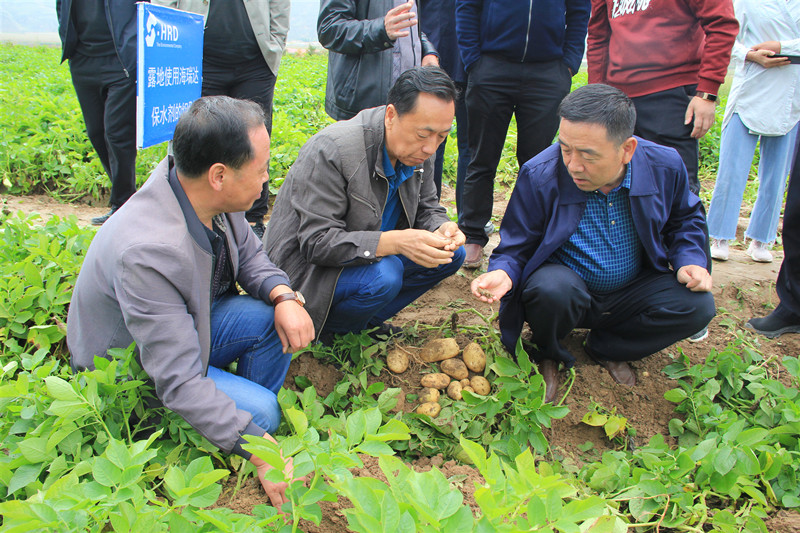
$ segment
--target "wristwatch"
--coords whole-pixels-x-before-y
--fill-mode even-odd
[[[706,92],[697,91],[695,95],[697,97],[707,101],[716,102],[718,97],[717,96],[717,95]]]
[[[293,291],[291,292],[283,293],[276,296],[272,301],[273,308],[278,305],[278,304],[288,300],[295,300],[302,308],[305,304],[305,299],[303,295],[298,291]]]

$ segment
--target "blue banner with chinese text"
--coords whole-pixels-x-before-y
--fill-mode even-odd
[[[143,148],[171,140],[178,118],[201,94],[204,16],[146,3],[138,3],[137,117],[137,147]]]

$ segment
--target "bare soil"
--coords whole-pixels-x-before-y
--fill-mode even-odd
[[[633,445],[643,444],[658,432],[668,437],[668,422],[675,417],[672,404],[664,399],[663,394],[676,385],[661,372],[682,351],[694,363],[701,363],[712,349],[721,350],[732,340],[750,317],[767,315],[777,302],[774,285],[782,258],[782,252],[774,250],[775,262],[767,264],[754,263],[746,254],[744,245],[734,245],[729,262],[714,262],[714,294],[718,310],[717,316],[710,325],[708,339],[695,345],[684,340],[634,364],[639,384],[632,388],[616,384],[604,369],[587,359],[580,347],[586,331],[576,330],[566,339],[566,346],[577,356],[576,381],[566,402],[571,411],[564,419],[556,420],[546,434],[553,449],[553,456],[572,463],[598,459],[601,452],[614,447],[600,429],[579,422],[593,401],[624,416],[636,434]],[[451,319],[454,311],[473,308],[488,316],[494,308],[473,299],[469,292],[469,282],[482,271],[461,270],[458,274],[444,281],[394,318],[394,325],[428,324],[439,325]],[[0,195],[0,205],[5,210],[40,213],[45,217],[75,215],[81,224],[88,224],[90,218],[105,213],[106,208],[72,204],[62,204],[46,196],[13,197]],[[479,473],[469,466],[437,456],[419,458],[410,464],[420,472],[437,466],[464,494],[465,502],[477,511],[473,496],[475,484],[483,482]],[[293,388],[296,375],[308,378],[322,396],[327,395],[343,375],[336,367],[322,363],[310,355],[302,355],[292,363],[285,386]],[[235,476],[227,481],[218,504],[246,514],[266,500],[258,482],[251,478],[234,494]],[[302,530],[316,532],[347,532],[346,521],[341,511],[350,504],[342,498],[337,502],[322,502],[323,518],[320,526],[308,523],[301,525]],[[800,355],[800,335],[785,335],[774,340],[753,336],[765,356]],[[417,394],[421,367],[413,364],[406,373],[396,377],[387,370],[378,378],[411,394]],[[769,519],[768,526],[771,532],[800,532],[800,513],[782,510]],[[354,474],[384,479],[376,459],[364,456],[364,467]],[[507,201],[503,192],[495,194],[494,220],[500,221]],[[480,317],[466,313],[458,316],[459,324],[481,324]],[[453,191],[445,186],[444,203],[453,204]],[[589,452],[582,452],[578,447],[588,442],[593,443]],[[487,252],[498,243],[499,237],[493,234]],[[460,335],[457,340],[462,348],[470,340]],[[740,220],[740,235],[748,220],[744,218]],[[409,404],[403,407],[407,412],[415,407]]]

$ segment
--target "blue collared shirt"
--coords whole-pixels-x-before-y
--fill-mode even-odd
[[[382,216],[381,231],[390,231],[396,228],[402,208],[398,193],[399,186],[405,181],[413,175],[415,168],[403,164],[398,160],[395,166],[392,166],[386,147],[384,145],[383,150],[383,169],[389,185],[387,197]]]
[[[574,234],[551,255],[548,261],[565,265],[575,271],[585,282],[590,291],[601,293],[609,292],[624,286],[635,278],[640,272],[642,263],[642,246],[636,230],[631,212],[629,197],[632,171],[628,163],[625,177],[620,185],[607,194],[597,191],[585,193],[587,197],[585,210]]]

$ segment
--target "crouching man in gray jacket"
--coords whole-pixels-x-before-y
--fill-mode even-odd
[[[276,395],[284,380],[293,350],[306,346],[314,337],[313,323],[304,308],[302,296],[292,290],[288,276],[269,260],[242,214],[256,201],[268,176],[269,140],[261,108],[255,103],[217,96],[198,99],[178,122],[173,139],[174,158],[163,159],[142,188],[99,230],[87,253],[73,293],[68,316],[68,343],[74,369],[93,368],[95,356],[107,357],[107,350],[136,344],[142,367],[153,381],[158,398],[221,450],[245,456],[258,467],[260,481],[276,508],[285,503],[285,484],[273,484],[264,479],[268,464],[242,450],[243,435],[271,436],[281,421]],[[237,360],[236,375],[223,369]],[[236,282],[249,294],[239,295]]]
[[[445,72],[437,67],[415,67],[401,74],[388,93],[388,105],[362,111],[352,119],[330,125],[310,139],[300,151],[279,192],[265,238],[267,252],[307,296],[307,308],[318,331],[326,335],[378,327],[379,334],[397,332],[384,322],[461,266],[465,237],[439,204],[433,178],[433,155],[452,127],[456,88]]]

